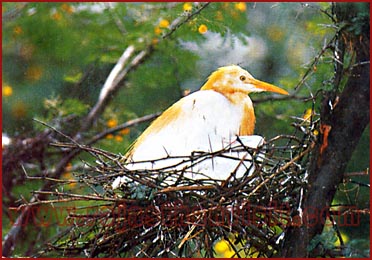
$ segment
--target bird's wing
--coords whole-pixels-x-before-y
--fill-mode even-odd
[[[234,176],[234,178],[240,178],[245,175],[247,171],[250,176],[255,170],[254,164],[252,164],[252,160],[256,160],[256,163],[262,161],[264,157],[264,154],[260,153],[253,159],[251,155],[247,151],[243,150],[233,149],[243,145],[249,148],[257,148],[264,145],[264,137],[257,135],[252,135],[250,136],[239,136],[239,140],[234,141],[231,145],[232,150],[228,149],[227,151],[212,158],[208,160],[204,160],[199,163],[194,164],[193,168],[191,172],[187,172],[183,175],[196,179],[205,178],[205,176],[208,176],[215,180],[226,180],[232,173]]]
[[[212,90],[204,90],[195,92],[183,98],[169,108],[158,118],[151,124],[139,138],[128,155],[129,159],[133,161],[139,161],[163,158],[169,156],[185,156],[189,155],[194,151],[204,151],[209,152],[218,150],[235,140],[237,134],[238,134],[242,116],[242,112],[240,107],[232,104],[226,97],[219,93]]]

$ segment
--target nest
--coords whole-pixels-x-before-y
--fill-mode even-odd
[[[294,123],[295,131],[293,135],[281,135],[266,141],[265,145],[255,149],[246,147],[242,144],[212,153],[198,153],[184,158],[191,162],[212,159],[232,151],[244,151],[250,155],[249,167],[241,178],[236,178],[234,172],[224,181],[209,179],[192,179],[184,175],[185,169],[176,169],[172,167],[154,170],[127,170],[121,156],[99,149],[71,143],[59,143],[53,145],[67,149],[82,149],[94,157],[95,163],[84,163],[84,169],[74,172],[76,182],[80,185],[79,192],[65,192],[61,189],[47,193],[57,199],[48,201],[55,206],[57,202],[65,203],[69,201],[65,223],[65,230],[49,241],[40,252],[40,256],[56,255],[68,257],[75,256],[101,257],[218,257],[217,242],[225,241],[235,257],[273,257],[280,251],[286,231],[290,226],[298,224],[291,216],[295,215],[301,203],[306,183],[307,172],[306,167],[314,138],[313,132],[315,123],[302,120],[298,123]],[[125,181],[119,189],[113,190],[111,184],[119,176],[125,176]],[[172,178],[172,182],[163,180]],[[241,159],[237,164],[244,163]]]

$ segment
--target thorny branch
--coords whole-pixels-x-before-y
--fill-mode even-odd
[[[97,252],[103,252],[110,256],[117,256],[131,252],[139,256],[193,256],[193,251],[184,251],[190,244],[196,243],[195,254],[199,248],[207,248],[206,240],[212,243],[218,238],[224,237],[231,232],[243,235],[244,239],[249,236],[253,245],[261,252],[262,256],[270,256],[279,247],[273,243],[277,235],[264,217],[257,222],[251,222],[241,215],[253,211],[268,215],[279,223],[289,214],[289,208],[277,208],[269,203],[268,192],[270,193],[270,200],[297,203],[297,189],[302,186],[304,170],[295,165],[307,157],[309,145],[300,140],[312,141],[307,138],[303,139],[288,135],[271,139],[258,152],[241,145],[226,148],[210,154],[202,153],[188,157],[189,163],[198,162],[227,154],[235,150],[257,155],[249,161],[258,167],[252,175],[247,172],[240,183],[234,178],[221,185],[212,179],[203,181],[186,178],[182,173],[185,169],[175,170],[167,169],[140,171],[127,171],[124,164],[118,166],[116,158],[112,158],[111,153],[99,149],[73,143],[58,143],[58,147],[71,149],[75,147],[83,150],[102,162],[79,173],[79,179],[83,179],[97,187],[101,186],[105,192],[93,195],[84,195],[63,191],[62,184],[57,181],[55,191],[38,191],[34,193],[48,195],[55,198],[36,201],[24,204],[17,209],[21,211],[30,206],[40,206],[53,205],[58,208],[58,203],[81,201],[93,202],[88,211],[78,207],[69,212],[68,216],[76,226],[63,236],[59,236],[54,242],[46,244],[45,248],[40,251],[41,256],[47,255],[49,251],[61,251],[66,256],[80,255],[85,250],[92,257],[97,256]],[[114,177],[119,175],[129,177],[121,190],[112,190],[109,185]],[[167,172],[172,178],[182,182],[181,186],[165,185],[159,181],[163,172]],[[237,248],[237,244],[232,244],[233,250],[240,256],[249,255],[249,247],[245,250]],[[289,147],[274,144],[285,140],[293,147],[297,148],[290,153],[286,152]],[[267,250],[264,245],[268,243],[273,245],[273,249]],[[208,256],[214,256],[213,250],[209,250]],[[72,238],[68,235],[72,233],[76,234]],[[171,159],[167,157],[159,160]],[[199,239],[203,235],[206,239]],[[284,224],[279,225],[284,228]]]

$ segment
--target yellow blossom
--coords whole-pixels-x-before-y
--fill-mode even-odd
[[[116,137],[115,135],[115,139],[118,143],[119,142],[123,141],[123,137],[118,135]]]
[[[186,3],[184,3],[183,8],[184,11],[186,12],[190,12],[192,9],[192,4],[188,2]]]
[[[7,85],[6,85],[2,87],[2,94],[4,97],[8,97],[12,95],[13,94],[13,90],[11,86]]]
[[[63,5],[62,3],[61,9],[70,14],[74,12],[74,8],[72,6],[65,3]]]
[[[156,35],[160,35],[162,32],[162,31],[159,27],[155,27],[154,31]]]
[[[130,128],[125,128],[119,131],[121,132],[118,132],[122,135],[128,135],[130,132]]]
[[[199,26],[198,31],[200,34],[204,34],[208,31],[208,27],[204,24],[203,24]]]
[[[114,137],[114,135],[112,134],[108,134],[106,137],[106,139],[113,139]]]
[[[164,19],[162,19],[159,23],[159,27],[162,28],[168,28],[170,24],[168,20]]]
[[[109,119],[106,124],[109,128],[112,128],[117,126],[118,122],[116,119]]]
[[[235,9],[240,10],[238,11],[245,12],[246,10],[246,3],[242,2],[237,3],[235,5]]]
[[[61,20],[62,16],[61,13],[60,13],[56,11],[56,13],[55,11],[52,15],[52,19],[56,20],[58,20],[56,21]]]
[[[216,242],[214,246],[214,251],[215,249],[216,253],[220,254],[224,254],[226,252],[231,251],[230,245],[229,245],[228,241],[224,240],[226,239],[222,239],[217,242]]]
[[[23,32],[23,31],[21,26],[15,26],[13,30],[14,34],[19,35]]]

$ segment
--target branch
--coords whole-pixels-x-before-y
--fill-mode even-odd
[[[113,96],[116,91],[120,88],[120,84],[131,70],[138,66],[153,50],[152,45],[150,44],[137,54],[127,66],[126,65],[132,56],[136,48],[132,45],[128,46],[110,73],[103,87],[102,88],[97,102],[88,115],[84,120],[81,128],[77,135],[77,139],[81,138],[81,134],[87,131],[101,114],[104,110]],[[162,41],[168,38],[177,30],[183,25],[197,15],[204,9],[209,5],[209,3],[205,3],[200,6],[200,8],[183,19],[181,18],[176,18],[171,24],[171,29],[166,34],[162,36]]]
[[[210,3],[207,2],[207,3],[202,4],[199,9],[198,9],[194,12],[190,14],[183,19],[181,17],[177,18],[172,22],[170,26],[170,30],[165,34],[161,37],[164,39],[168,38],[171,35],[178,29],[187,22],[191,20],[194,16],[198,15],[201,11],[207,7]]]
[[[20,233],[24,227],[23,222],[28,218],[29,214],[28,212],[36,202],[44,199],[48,194],[40,194],[35,194],[30,200],[28,205],[22,209],[22,211],[12,226],[9,232],[4,237],[2,244],[2,253],[4,257],[9,256],[14,249],[17,240]],[[44,191],[49,190],[51,186],[55,184],[55,179],[59,179],[61,175],[64,171],[67,164],[77,155],[81,152],[81,149],[76,148],[71,150],[66,154],[64,155],[56,166],[54,170],[53,169],[44,174],[49,177],[45,179],[44,185],[39,189]],[[152,114],[137,119],[131,120],[115,128],[117,130],[121,127],[130,127],[139,123],[151,120],[159,114]],[[105,135],[101,134],[94,137],[88,142],[88,145],[93,143],[97,141]],[[47,125],[44,123],[42,123],[53,130],[57,130],[56,129]],[[70,139],[66,135],[62,135],[66,138]],[[79,147],[82,145],[76,145]]]
[[[22,11],[27,7],[28,3],[26,2],[22,3],[18,3],[15,7],[15,8],[10,10],[10,11],[3,13],[2,18],[2,22],[9,22],[17,18],[21,15],[22,15]]]
[[[125,50],[112,70],[102,88],[98,99],[96,103],[85,119],[83,121],[80,129],[73,139],[78,142],[81,141],[84,133],[91,128],[91,127],[105,109],[116,92],[121,87],[120,83],[124,80],[129,72],[136,68],[139,64],[143,62],[146,57],[151,54],[153,50],[152,45],[148,45],[145,49],[141,51],[130,61],[135,52],[135,46],[130,45]],[[26,206],[21,213],[6,236],[5,236],[2,244],[3,248],[3,256],[9,256],[14,249],[18,237],[24,226],[18,224],[25,222],[23,221],[28,217],[28,212],[31,208],[31,206]],[[63,156],[53,171],[46,173],[49,176],[58,179],[64,171],[66,166],[75,156],[82,151],[79,149],[73,149]],[[165,40],[184,24],[202,11],[210,3],[205,3],[198,9],[184,19],[176,18],[172,23],[171,29],[167,34],[163,36],[161,40]],[[30,204],[38,200],[42,200],[48,194],[35,194],[30,201]],[[50,181],[46,181],[41,189],[42,190],[49,190],[53,183]],[[89,142],[90,144],[95,142],[104,136],[104,134],[93,137]],[[138,119],[136,123],[146,121],[153,117],[151,115],[145,119]],[[132,125],[127,122],[126,128]]]
[[[369,63],[364,66],[352,66],[352,72],[348,79],[345,87],[339,98],[339,101],[330,108],[329,103],[331,100],[325,97],[323,101],[323,106],[321,110],[321,126],[326,126],[329,131],[320,136],[320,141],[312,158],[309,168],[308,189],[304,202],[302,210],[308,213],[302,215],[299,211],[297,217],[302,220],[302,225],[298,227],[291,227],[286,236],[283,248],[282,256],[287,257],[309,257],[308,246],[313,237],[322,232],[336,189],[343,180],[346,167],[359,140],[370,120],[370,90],[369,86],[370,82],[370,70]],[[356,64],[369,60],[369,32],[358,37],[349,32],[350,42],[347,42],[353,49],[356,53]],[[345,7],[343,15],[350,15],[350,9]]]

